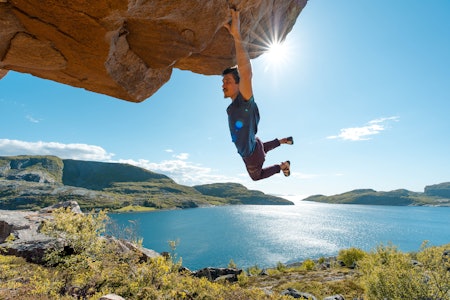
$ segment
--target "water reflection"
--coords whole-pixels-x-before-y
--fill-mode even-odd
[[[196,269],[208,266],[223,267],[227,266],[231,259],[240,267],[246,267],[257,265],[261,267],[274,266],[279,262],[286,263],[296,262],[309,258],[336,255],[341,248],[356,247],[369,251],[381,243],[387,244],[391,242],[404,251],[417,251],[424,240],[430,240],[432,244],[438,245],[449,243],[450,207],[401,207],[323,204],[306,202],[293,206],[243,206],[213,207],[184,210],[144,213],[111,215],[112,219],[121,224],[126,224],[130,219],[138,223],[139,233],[144,239],[144,246],[160,252],[169,250],[168,241],[180,240],[176,252],[183,260],[183,264],[189,268]]]

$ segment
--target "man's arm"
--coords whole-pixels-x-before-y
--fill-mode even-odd
[[[253,96],[252,85],[252,69],[250,59],[247,51],[243,44],[241,37],[240,28],[240,15],[238,10],[231,9],[231,15],[232,19],[231,24],[225,24],[225,26],[233,37],[235,43],[235,47],[236,57],[240,78],[239,88],[241,93],[245,100],[249,100]]]

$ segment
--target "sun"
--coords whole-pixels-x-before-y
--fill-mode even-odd
[[[266,64],[266,70],[271,69],[279,69],[285,67],[288,62],[289,62],[291,54],[292,54],[286,42],[275,41],[268,44],[266,48],[265,52],[262,56]]]
[[[277,41],[270,44],[269,43],[268,49],[266,53],[268,60],[272,62],[279,62],[283,61],[286,57],[287,53],[287,49],[286,45],[282,43]]]

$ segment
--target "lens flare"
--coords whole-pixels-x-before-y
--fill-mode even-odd
[[[275,75],[281,73],[285,74],[287,69],[297,58],[294,54],[299,52],[295,49],[298,45],[291,38],[287,40],[287,34],[293,29],[284,22],[286,17],[284,14],[275,12],[270,16],[260,20],[259,24],[250,34],[249,46],[250,52],[261,59],[264,72],[270,71]]]
[[[287,48],[285,44],[277,41],[276,41],[269,44],[267,52],[263,55],[266,55],[270,63],[278,64],[285,60],[286,60],[288,53]]]

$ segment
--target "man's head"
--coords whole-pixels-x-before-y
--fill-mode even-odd
[[[222,83],[223,81],[222,87],[224,94],[224,98],[230,97],[234,100],[237,96],[239,92],[239,86],[240,78],[237,66],[229,68],[228,68],[224,70],[222,74],[223,78]]]

